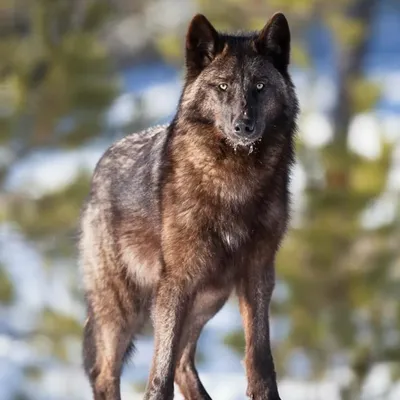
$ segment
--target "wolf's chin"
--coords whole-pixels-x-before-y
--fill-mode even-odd
[[[232,146],[241,147],[247,147],[256,145],[257,143],[261,141],[262,137],[257,136],[255,137],[250,138],[242,137],[234,135],[225,135],[225,138],[227,143]]]
[[[233,138],[226,136],[225,139],[226,144],[230,146],[235,152],[239,149],[240,149],[244,150],[249,152],[247,153],[250,154],[255,150],[257,146],[261,141],[261,137],[253,139],[254,140],[247,140],[244,138]]]

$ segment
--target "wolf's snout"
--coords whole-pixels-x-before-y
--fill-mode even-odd
[[[253,133],[255,125],[254,120],[246,118],[238,120],[234,123],[234,130],[236,134],[242,135],[246,135],[252,133]]]

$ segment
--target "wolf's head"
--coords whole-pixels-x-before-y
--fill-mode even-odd
[[[181,102],[181,109],[188,121],[213,126],[220,136],[233,146],[249,146],[265,137],[293,129],[297,112],[297,101],[293,86],[288,73],[290,50],[290,32],[287,20],[283,14],[277,12],[260,32],[238,35],[219,34],[206,18],[199,14],[192,19],[186,37],[186,83]]]

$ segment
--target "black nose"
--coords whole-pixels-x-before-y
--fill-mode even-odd
[[[237,134],[241,134],[243,135],[251,133],[254,131],[254,121],[250,119],[239,119],[241,120],[237,120],[234,125],[234,129]]]

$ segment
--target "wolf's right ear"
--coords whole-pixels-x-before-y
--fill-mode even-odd
[[[219,34],[205,16],[201,14],[197,14],[193,18],[189,26],[186,37],[186,65],[188,70],[194,74],[198,73],[210,63],[214,58],[216,54]]]

